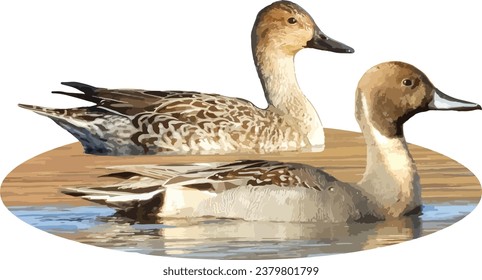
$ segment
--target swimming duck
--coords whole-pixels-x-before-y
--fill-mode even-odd
[[[403,134],[403,124],[415,114],[430,110],[454,110],[458,111],[481,110],[481,105],[452,98],[438,90],[421,71],[411,65],[400,62],[386,62],[369,69],[360,80],[356,93],[355,115],[367,144],[367,160],[365,173],[361,181],[356,184],[342,182],[320,169],[304,164],[256,160],[240,161],[232,163],[211,163],[192,165],[165,166],[139,165],[113,167],[118,171],[117,176],[127,179],[119,184],[97,188],[67,188],[63,192],[115,208],[122,214],[139,220],[160,219],[168,217],[201,217],[206,216],[252,220],[295,222],[310,222],[314,221],[333,222],[371,221],[418,213],[421,209],[421,192],[419,175]]]
[[[326,36],[318,27],[310,15],[298,5],[288,1],[278,1],[262,9],[258,14],[252,30],[252,46],[254,61],[269,105],[267,109],[262,109],[243,99],[205,93],[180,91],[158,91],[123,89],[106,89],[75,82],[66,82],[61,84],[77,89],[83,93],[75,93],[56,91],[52,92],[94,102],[96,106],[67,109],[55,109],[19,104],[19,106],[48,117],[75,136],[82,144],[86,153],[108,155],[177,154],[220,154],[236,152],[250,152],[265,153],[277,151],[307,149],[320,150],[324,149],[324,137],[322,124],[313,106],[303,94],[296,80],[294,64],[294,55],[303,48],[311,48],[340,53],[354,53],[353,49]]]

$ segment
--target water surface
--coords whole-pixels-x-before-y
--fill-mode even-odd
[[[218,219],[167,220],[162,224],[139,224],[125,218],[115,217],[112,209],[101,206],[49,206],[9,207],[10,211],[25,222],[37,228],[56,235],[87,244],[130,252],[178,257],[221,259],[264,259],[318,256],[356,251],[394,244],[420,237],[442,229],[460,220],[475,208],[476,203],[460,201],[440,203],[426,203],[423,208],[423,214],[419,216],[405,217],[400,219],[367,224],[354,223],[349,225],[343,224],[301,223],[250,222],[240,220]]]

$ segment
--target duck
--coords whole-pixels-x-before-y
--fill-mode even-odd
[[[113,89],[101,88],[77,82],[62,82],[63,85],[76,89],[82,93],[53,91],[54,94],[60,94],[95,103],[95,106],[64,109],[56,109],[19,103],[20,107],[48,117],[79,140],[87,154],[120,156],[127,155],[186,154],[268,153],[282,151],[309,150],[322,151],[324,147],[324,135],[322,123],[314,107],[299,88],[295,73],[294,58],[297,52],[305,48],[310,48],[338,53],[354,53],[352,48],[327,36],[322,32],[313,19],[302,7],[290,1],[277,1],[262,9],[256,17],[251,36],[253,57],[260,81],[269,106],[263,109],[244,99],[212,94],[188,91],[161,91],[130,89]]]
[[[304,164],[262,160],[243,160],[227,163],[206,163],[168,166],[158,165],[135,165],[110,167],[124,180],[117,184],[94,188],[66,188],[62,192],[115,208],[121,215],[138,220],[147,221],[177,218],[207,217],[241,219],[252,221],[305,222],[327,222],[332,223],[365,222],[389,219],[420,213],[422,204],[420,180],[415,162],[410,153],[403,132],[403,124],[416,114],[431,110],[452,110],[459,111],[482,110],[480,105],[451,97],[436,88],[422,71],[404,62],[392,61],[379,64],[369,69],[359,81],[356,92],[355,116],[367,145],[367,155],[365,172],[360,182],[354,184],[341,181],[319,168]]]

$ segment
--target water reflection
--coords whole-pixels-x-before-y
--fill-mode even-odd
[[[70,239],[97,246],[154,255],[165,255],[183,257],[225,259],[259,259],[315,256],[364,250],[398,243],[416,238],[441,229],[461,219],[475,208],[475,203],[461,203],[457,204],[426,204],[422,216],[413,216],[368,224],[283,223],[279,222],[249,222],[237,220],[216,219],[165,220],[163,224],[138,224],[126,219],[112,216],[112,210],[104,207],[80,207],[64,208],[14,207],[10,210],[24,221],[45,231]]]

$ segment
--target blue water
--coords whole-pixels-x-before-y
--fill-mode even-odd
[[[428,204],[423,207],[422,221],[449,221],[453,219],[459,219],[464,217],[475,209],[476,205],[475,203],[463,204],[463,202],[456,202],[451,204],[447,203],[448,204]]]
[[[9,207],[10,211],[23,221],[37,228],[51,233],[60,232],[70,232],[74,233],[80,230],[87,230],[102,223],[96,217],[109,216],[114,214],[114,210],[106,207],[95,207],[87,206],[67,208],[65,207],[59,207],[47,206],[45,207]]]
[[[222,259],[255,259],[300,257],[326,255],[362,250],[399,243],[423,236],[442,229],[462,219],[476,207],[476,203],[466,202],[450,202],[452,203],[425,204],[422,216],[406,217],[399,220],[369,224],[333,225],[310,223],[290,223],[250,222],[235,220],[198,219],[194,220],[175,220],[167,221],[163,224],[137,224],[130,220],[115,217],[112,209],[100,206],[65,207],[59,206],[29,207],[9,207],[10,211],[23,221],[41,230],[87,244],[126,251],[155,255],[165,255],[183,257]]]

